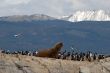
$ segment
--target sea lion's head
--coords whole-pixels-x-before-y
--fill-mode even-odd
[[[61,41],[59,44],[58,42],[55,46],[55,48],[59,50],[63,47],[63,43]]]

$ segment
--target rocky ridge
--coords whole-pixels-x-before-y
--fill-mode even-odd
[[[46,58],[42,58],[31,56],[14,55],[12,55],[0,54],[0,73],[110,73],[110,58],[107,58],[103,60],[92,62],[82,61],[84,62],[79,61],[63,60],[58,59]]]

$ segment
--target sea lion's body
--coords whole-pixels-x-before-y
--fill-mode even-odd
[[[59,43],[55,45],[55,47],[45,50],[39,51],[36,56],[39,57],[43,57],[56,58],[58,54],[58,52],[62,49],[60,48],[64,45],[61,43]]]

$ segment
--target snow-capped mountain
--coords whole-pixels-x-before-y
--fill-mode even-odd
[[[110,21],[110,14],[107,12],[102,10],[98,10],[96,11],[78,11],[73,14],[69,16],[65,16],[61,18],[61,19],[73,22],[82,21]]]
[[[41,14],[34,14],[32,15],[16,15],[3,17],[0,17],[0,21],[16,21],[14,22],[23,21],[29,21],[36,20],[34,21],[39,20],[52,20],[56,19],[47,15]]]

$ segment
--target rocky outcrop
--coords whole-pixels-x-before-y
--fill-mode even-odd
[[[66,60],[61,60],[49,58],[42,58],[30,56],[14,55],[12,55],[0,54],[0,73],[110,73],[110,58],[105,59],[103,60],[92,62],[83,61],[83,62],[74,61]]]

